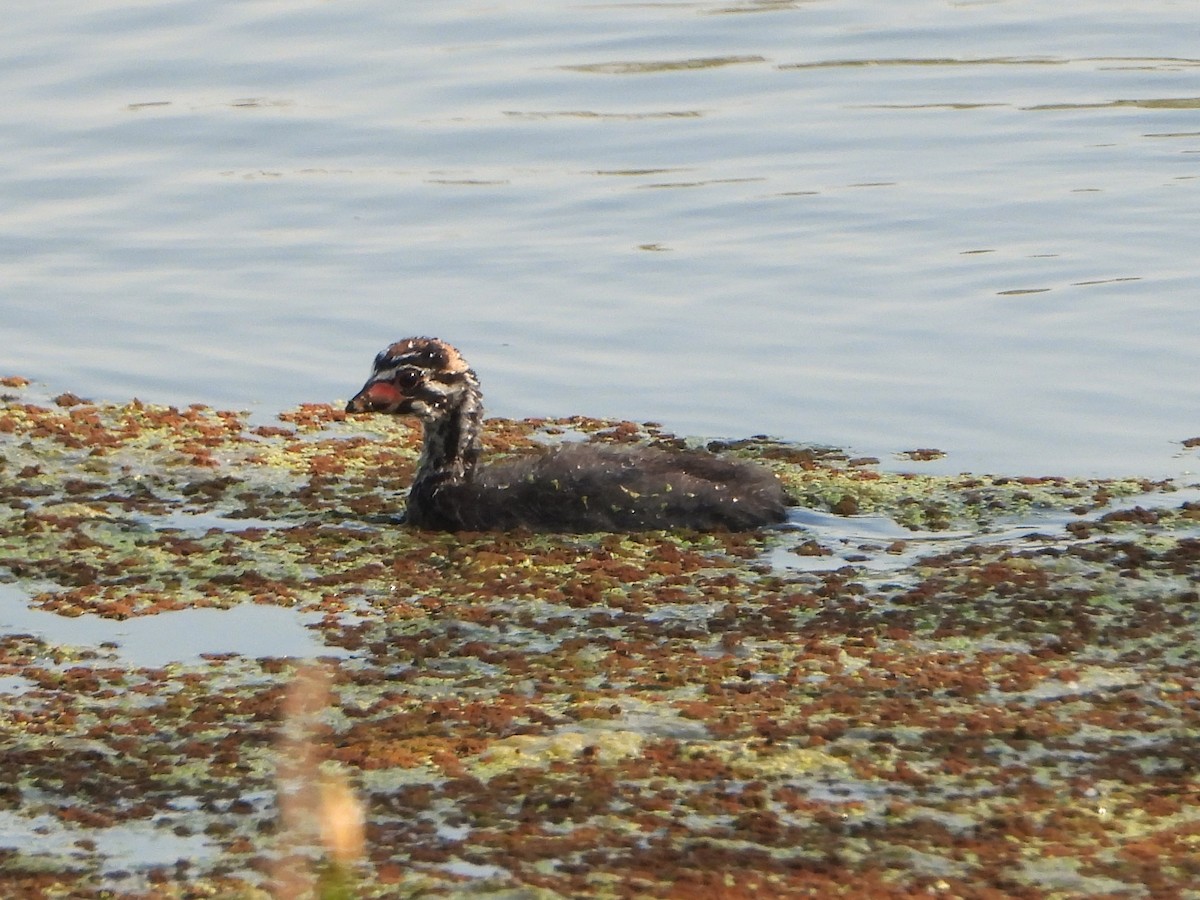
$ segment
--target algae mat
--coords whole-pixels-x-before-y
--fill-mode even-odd
[[[896,475],[830,450],[748,441],[722,447],[774,467],[797,502],[792,527],[749,535],[447,535],[412,532],[393,523],[420,441],[407,424],[308,405],[260,425],[242,413],[40,397],[23,379],[6,378],[0,417],[0,564],[10,605],[0,610],[0,893],[7,897],[284,897],[313,872],[326,896],[964,896],[1200,896],[1200,597],[1200,494],[1174,482]],[[655,426],[579,419],[490,423],[489,453],[519,452],[560,439],[680,444]],[[297,656],[324,657],[317,676]],[[314,689],[288,692],[300,671]],[[133,638],[153,621],[155,638]]]

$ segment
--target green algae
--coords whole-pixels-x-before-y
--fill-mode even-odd
[[[267,425],[211,408],[87,403],[68,395],[39,404],[16,382],[0,411],[0,566],[37,606],[63,615],[148,616],[199,606],[276,605],[318,614],[317,633],[348,657],[327,660],[331,694],[312,738],[315,754],[349,775],[366,807],[367,839],[353,883],[360,896],[901,895],[929,891],[967,896],[1185,893],[1198,879],[1195,747],[1200,720],[1200,538],[1196,493],[1149,481],[892,474],[833,450],[750,440],[716,448],[771,465],[799,504],[828,513],[883,516],[911,530],[919,551],[882,573],[850,560],[825,571],[771,566],[768,551],[794,545],[805,533],[604,535],[424,534],[393,525],[418,452],[419,434],[406,423],[308,404]],[[30,685],[5,697],[0,807],[30,824],[29,840],[0,853],[0,883],[11,896],[267,896],[281,851],[275,779],[285,696],[299,663],[225,655],[156,669],[131,667],[107,648],[59,646],[34,638],[0,634],[0,672]],[[130,822],[206,837],[212,855],[166,866],[90,851],[40,858],[33,826],[47,816],[78,842]],[[489,453],[513,453],[565,438],[679,446],[661,427],[580,418],[489,423]],[[998,541],[996,528],[1027,520],[1047,525]],[[952,542],[920,544],[921,534],[954,532]]]

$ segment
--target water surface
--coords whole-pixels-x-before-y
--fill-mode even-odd
[[[767,433],[882,455],[929,445],[949,452],[940,468],[1039,473],[1187,475],[1198,463],[1178,442],[1200,433],[1196,371],[1200,149],[1200,68],[1195,4],[1157,0],[1137,5],[1089,0],[1058,8],[1025,0],[585,3],[197,2],[50,4],[8,25],[0,77],[7,103],[0,135],[2,368],[89,396],[254,408],[268,415],[297,402],[347,398],[381,345],[408,334],[433,333],[457,343],[482,375],[492,413],[513,416],[583,413],[662,421],[679,433],[725,436]]]

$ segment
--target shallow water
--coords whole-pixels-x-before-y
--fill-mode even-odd
[[[249,657],[343,657],[349,654],[340,648],[325,646],[317,633],[303,626],[320,618],[317,614],[302,614],[277,606],[244,604],[228,609],[199,608],[177,610],[119,621],[91,614],[68,617],[30,607],[27,593],[11,585],[0,584],[0,634],[31,634],[49,643],[100,651],[109,650],[129,667],[160,667],[173,663],[195,663],[204,655],[237,654]],[[8,684],[0,680],[0,693],[20,693],[22,685],[10,679]]]
[[[346,4],[178,0],[147,5],[50,3],[8,24],[0,76],[7,107],[0,143],[0,298],[5,338],[0,367],[82,395],[183,404],[200,401],[272,413],[297,402],[347,398],[380,345],[411,333],[434,333],[458,343],[482,375],[495,415],[585,414],[661,421],[678,433],[726,436],[767,433],[880,455],[931,445],[950,454],[923,469],[1166,475],[1196,471],[1198,458],[1177,443],[1200,432],[1196,373],[1200,136],[1194,5],[1161,0],[1136,5],[1088,0],[1060,8],[1025,0],[571,3]]]
[[[102,828],[84,828],[66,825],[50,814],[26,817],[3,809],[0,813],[0,847],[19,848],[35,858],[46,860],[68,860],[78,866],[98,857],[103,858],[106,873],[114,886],[126,878],[141,883],[145,880],[141,875],[133,876],[126,870],[120,878],[114,874],[126,867],[143,868],[172,865],[181,859],[192,863],[203,862],[216,853],[216,847],[203,835],[180,835],[149,822],[129,822]],[[31,832],[37,836],[31,842]]]
[[[980,530],[954,531],[914,531],[883,515],[841,516],[815,509],[800,507],[790,511],[789,525],[798,529],[796,541],[773,547],[766,556],[769,563],[777,570],[813,572],[833,571],[849,565],[874,575],[897,573],[914,566],[924,557],[951,552],[975,545],[999,545],[1030,546],[1035,540],[1047,544],[1065,544],[1070,523],[1096,522],[1112,512],[1137,509],[1162,510],[1200,501],[1200,487],[1162,493],[1141,494],[1116,500],[1084,516],[1068,509],[1038,510],[1021,517],[1012,517]],[[1090,538],[1080,538],[1075,542],[1084,543]]]
[[[84,865],[98,857],[103,858],[106,874],[115,886],[127,879],[141,883],[145,880],[141,873],[133,876],[123,867],[143,868],[174,865],[178,860],[188,860],[190,864],[206,861],[217,852],[213,843],[203,835],[180,835],[150,822],[129,822],[102,828],[84,828],[66,825],[50,814],[28,818],[5,810],[0,812],[0,847],[20,848],[35,858],[46,860],[69,860],[76,865]],[[31,843],[30,832],[37,835]]]

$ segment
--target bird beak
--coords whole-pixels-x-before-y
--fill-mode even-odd
[[[369,411],[365,401],[365,388],[349,400],[345,408],[346,413],[357,413]]]
[[[383,411],[398,404],[406,397],[391,383],[384,381],[370,381],[347,403],[346,412],[350,413],[371,412]]]

